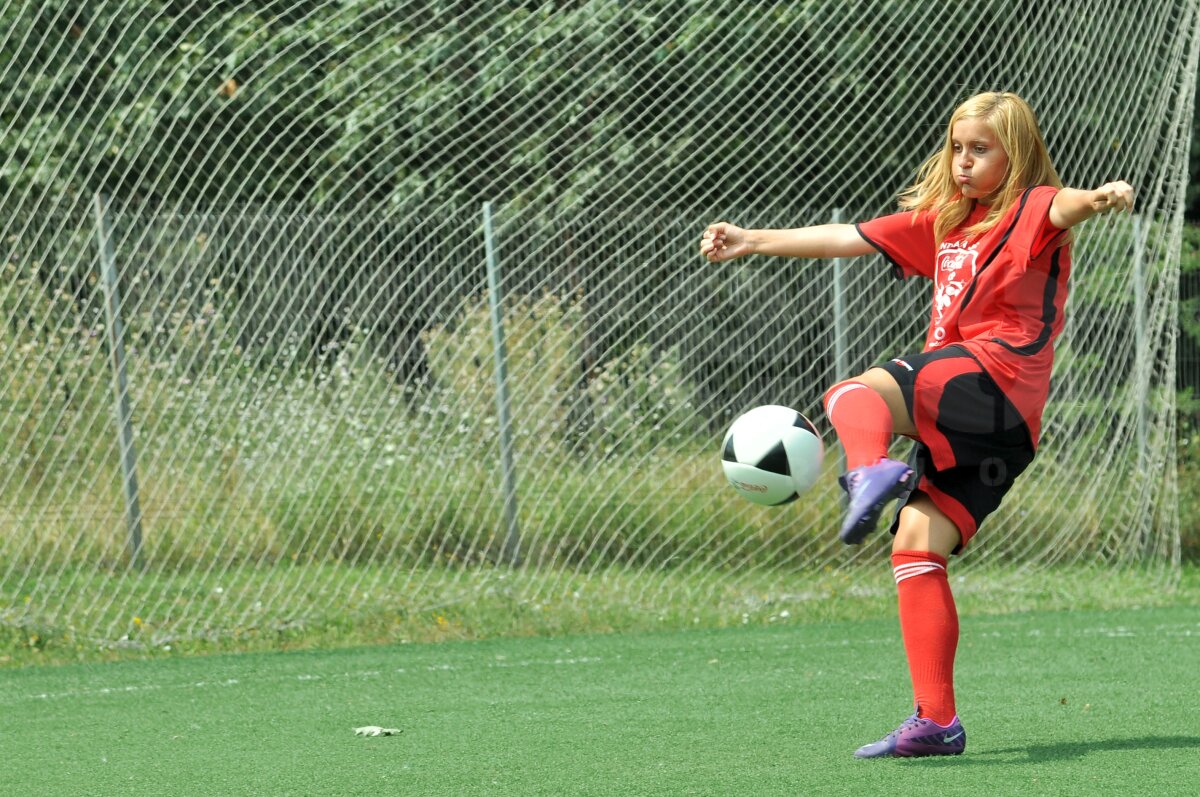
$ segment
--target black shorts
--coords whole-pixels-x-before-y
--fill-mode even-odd
[[[958,526],[962,539],[958,551],[968,543],[984,519],[996,509],[1017,478],[1031,462],[1035,452],[1025,420],[975,358],[964,348],[952,345],[938,350],[900,357],[878,366],[888,372],[898,383],[918,434],[908,461],[915,471],[910,490],[900,497],[891,530],[894,535],[898,527],[900,511],[916,491],[924,493]]]

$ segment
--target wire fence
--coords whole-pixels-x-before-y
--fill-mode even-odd
[[[583,606],[690,606],[744,595],[751,574],[777,597],[884,557],[882,544],[847,551],[831,534],[841,512],[836,449],[818,404],[825,387],[882,359],[920,348],[930,298],[927,284],[894,282],[878,258],[806,263],[755,259],[715,268],[695,254],[704,225],[721,217],[755,228],[857,221],[887,212],[959,99],[998,84],[1026,96],[1038,111],[1059,172],[1074,186],[1125,177],[1138,187],[1138,216],[1092,221],[1077,233],[1070,298],[1038,457],[955,570],[968,577],[989,561],[1037,574],[1053,566],[1138,569],[1166,586],[1178,575],[1176,388],[1193,356],[1179,346],[1181,208],[1200,43],[1200,6],[1193,0],[1145,4],[817,2],[776,5],[705,2],[523,4],[387,3],[186,6],[143,0],[68,10],[31,2],[1,3],[4,168],[0,172],[0,308],[0,624],[65,629],[108,642],[153,627],[158,640],[272,629],[471,601],[526,606],[564,598]],[[763,403],[788,404],[816,421],[833,453],[815,489],[782,511],[749,506],[722,481],[719,442],[736,414]],[[945,59],[946,41],[962,43],[962,59]]]
[[[589,213],[548,218],[501,207],[487,228],[480,212],[384,219],[253,208],[217,215],[109,206],[98,197],[47,237],[17,237],[16,251],[54,254],[10,259],[5,436],[2,581],[13,594],[35,596],[21,611],[51,613],[116,634],[129,617],[152,615],[171,635],[244,621],[179,596],[210,581],[229,602],[231,584],[253,571],[253,605],[270,618],[308,617],[317,607],[284,587],[297,567],[329,567],[320,596],[363,590],[419,602],[472,599],[470,575],[517,563],[545,589],[547,573],[599,578],[611,568],[701,571],[731,579],[748,568],[811,573],[876,556],[875,548],[848,555],[830,533],[840,513],[834,456],[817,488],[787,512],[753,509],[721,482],[718,443],[733,417],[758,403],[790,404],[815,419],[832,445],[818,402],[825,387],[890,355],[919,349],[929,291],[917,281],[897,284],[878,258],[812,263],[757,261],[714,268],[693,253],[700,218]],[[991,559],[1037,567],[1058,563],[1171,567],[1179,546],[1172,496],[1174,381],[1173,263],[1167,241],[1143,217],[1098,224],[1076,242],[1078,268],[1040,458],[977,544]],[[97,580],[109,601],[135,600],[137,609],[96,601]],[[132,594],[112,588],[111,578],[138,583]],[[1110,497],[1114,481],[1128,486],[1121,501]],[[35,214],[22,229],[49,229]],[[496,409],[501,388],[512,413]],[[792,224],[823,221],[798,213]]]

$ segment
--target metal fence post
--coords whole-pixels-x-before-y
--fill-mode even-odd
[[[1137,431],[1139,462],[1144,466],[1148,455],[1148,425],[1147,408],[1150,373],[1150,364],[1156,353],[1147,335],[1145,267],[1145,236],[1147,232],[1142,216],[1136,215],[1132,218],[1134,253],[1135,349],[1134,369],[1135,387],[1134,402],[1137,414]]]
[[[497,418],[499,423],[504,510],[505,535],[502,548],[502,557],[505,562],[515,565],[520,564],[517,513],[516,481],[513,452],[513,439],[509,405],[507,371],[507,356],[501,308],[500,283],[494,240],[491,203],[485,202],[482,209],[487,267],[489,304],[493,341],[495,369]]]
[[[850,377],[847,347],[846,306],[846,280],[845,265],[840,258],[832,258],[834,293],[834,330],[833,334],[834,352],[834,382]],[[841,223],[844,211],[840,208],[834,208],[830,221],[835,224]]]
[[[108,346],[113,377],[116,421],[126,508],[129,562],[134,569],[142,569],[142,525],[132,420],[129,398],[117,271],[115,261],[115,249],[112,240],[107,197],[97,192],[94,203],[97,238],[105,296]]]

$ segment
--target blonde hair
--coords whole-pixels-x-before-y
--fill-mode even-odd
[[[1008,168],[1003,180],[992,195],[990,210],[981,221],[966,230],[969,235],[978,235],[994,227],[1027,187],[1049,185],[1062,189],[1062,183],[1051,161],[1033,111],[1022,98],[1010,92],[986,92],[970,97],[956,108],[948,123],[943,147],[927,159],[919,170],[916,181],[899,194],[900,207],[916,211],[936,211],[935,238],[940,244],[949,232],[964,221],[972,209],[973,201],[963,196],[954,178],[952,133],[955,124],[962,119],[979,119],[990,126],[1008,157]]]

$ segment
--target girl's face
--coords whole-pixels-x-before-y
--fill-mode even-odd
[[[1009,162],[1007,154],[989,125],[981,119],[964,118],[954,124],[951,133],[953,153],[952,166],[954,177],[964,197],[977,200],[984,205],[990,204],[990,199],[1003,182],[1008,170]]]

